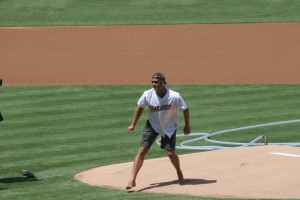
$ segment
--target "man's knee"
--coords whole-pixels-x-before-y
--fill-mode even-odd
[[[176,158],[177,156],[178,155],[174,152],[176,151],[168,150],[166,151],[169,158],[172,159]]]
[[[150,149],[148,149],[145,147],[140,147],[138,152],[138,156],[145,157],[149,150]]]

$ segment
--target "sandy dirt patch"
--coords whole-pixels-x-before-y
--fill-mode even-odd
[[[300,149],[296,147],[278,146],[271,146],[244,147],[181,155],[180,158],[182,167],[187,183],[182,186],[177,184],[176,177],[176,173],[168,158],[151,159],[145,161],[137,180],[137,185],[133,191],[138,192],[163,193],[188,195],[208,197],[235,198],[300,198]],[[83,182],[94,186],[121,189],[126,187],[131,172],[132,162],[128,163],[123,163],[100,167],[81,172],[74,177]]]
[[[4,85],[65,85],[73,84],[77,85],[104,84],[149,84],[149,75],[156,71],[160,71],[166,74],[169,84],[219,84],[300,83],[300,55],[300,23],[280,24],[273,24],[194,25],[140,26],[83,27],[53,27],[31,28],[10,28],[0,27],[0,74],[4,81]]]

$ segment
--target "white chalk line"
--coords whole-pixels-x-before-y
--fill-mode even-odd
[[[291,157],[296,157],[300,158],[300,154],[291,154],[287,153],[275,152],[270,152],[269,154],[277,155]]]

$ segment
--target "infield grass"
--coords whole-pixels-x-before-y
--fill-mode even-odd
[[[137,99],[148,86],[25,86],[15,87],[1,86],[0,91],[0,109],[4,119],[0,124],[0,145],[1,149],[0,182],[0,200],[20,199],[24,200],[77,199],[121,199],[125,200],[134,199],[209,199],[176,195],[166,195],[143,193],[127,193],[123,191],[92,187],[79,182],[73,178],[76,173],[94,167],[105,165],[132,161],[138,147],[141,132],[147,116],[145,111],[137,126],[135,134],[129,136],[126,132],[127,127],[130,123]],[[212,132],[251,125],[296,119],[300,117],[300,85],[193,85],[189,86],[169,86],[181,93],[189,106],[191,113],[191,123],[193,132]],[[254,137],[263,133],[268,136],[271,142],[300,142],[299,130],[300,123],[269,127],[244,131],[232,134],[224,134],[221,139],[227,141],[240,141],[247,142]],[[36,181],[27,181],[18,174],[23,168],[34,172],[39,180]],[[146,159],[165,156],[164,152],[154,145]],[[178,150],[179,155],[196,151]],[[182,119],[178,133],[182,130]]]
[[[0,0],[0,26],[49,26],[92,25],[130,25],[153,24],[185,24],[218,23],[246,23],[269,22],[300,22],[300,0],[196,0],[100,0],[50,0]]]

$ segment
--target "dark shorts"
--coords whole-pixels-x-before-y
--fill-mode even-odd
[[[160,133],[155,132],[150,123],[148,119],[144,128],[140,146],[145,148],[150,149],[150,148],[159,134]],[[175,150],[176,142],[176,130],[175,132],[170,139],[168,136],[163,137],[162,135],[161,140],[161,144],[160,148],[162,149],[169,150]]]

